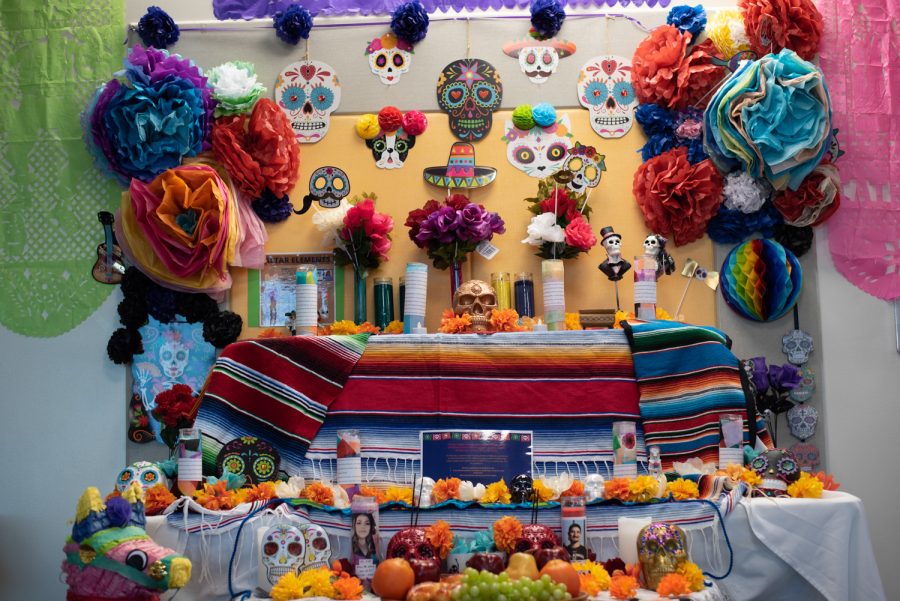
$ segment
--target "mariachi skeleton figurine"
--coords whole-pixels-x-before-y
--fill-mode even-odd
[[[631,264],[621,256],[621,236],[615,232],[612,226],[607,226],[600,229],[601,237],[601,243],[606,251],[608,258],[598,265],[598,269],[605,274],[610,281],[614,283],[616,296],[616,308],[620,310],[620,305],[618,289],[618,283],[623,277],[626,272],[631,268]]]
[[[659,234],[652,233],[645,238],[643,245],[645,256],[655,259],[657,263],[657,267],[656,272],[657,276],[657,280],[664,275],[671,275],[675,269],[675,262],[672,256],[666,252],[666,247],[667,239]]]

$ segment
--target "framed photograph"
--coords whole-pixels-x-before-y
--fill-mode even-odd
[[[334,322],[336,313],[335,276],[334,255],[330,252],[318,252],[316,253],[280,253],[267,255],[265,265],[258,272],[258,284],[249,286],[247,291],[251,296],[257,294],[257,310],[253,311],[253,299],[249,299],[250,315],[250,326],[267,327],[282,327],[287,325],[288,314],[295,310],[296,269],[303,264],[311,264],[316,265],[319,298],[318,313],[320,327]]]
[[[532,431],[445,430],[441,431],[421,431],[420,436],[422,474],[435,479],[454,477],[486,485],[504,478],[509,483],[517,474],[532,474],[532,451],[533,435]]]

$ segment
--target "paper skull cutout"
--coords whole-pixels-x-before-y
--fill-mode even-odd
[[[810,400],[815,390],[815,376],[813,370],[807,366],[804,366],[799,369],[801,380],[800,384],[788,393],[788,397],[793,401],[803,403]]]
[[[549,526],[538,524],[528,524],[523,526],[523,532],[522,537],[517,540],[515,544],[515,552],[524,552],[533,553],[541,549],[551,549],[560,546],[560,540],[554,532]]]
[[[792,453],[786,450],[775,448],[762,453],[756,456],[749,466],[763,479],[758,488],[768,496],[773,496],[786,494],[788,485],[799,479],[800,473],[799,465]]]
[[[411,64],[413,52],[412,45],[403,40],[399,40],[393,33],[388,33],[372,40],[368,45],[366,49],[370,67],[373,73],[378,76],[382,83],[388,85],[393,85],[399,82],[401,75],[409,71]]]
[[[790,331],[782,338],[783,352],[787,357],[789,362],[795,365],[802,365],[808,362],[810,353],[814,350],[813,336],[799,329],[795,329]]]
[[[311,175],[309,182],[309,194],[304,196],[301,210],[295,210],[294,213],[301,215],[307,212],[311,206],[313,201],[317,201],[321,207],[330,209],[339,207],[341,200],[350,193],[350,184],[348,176],[342,169],[331,166],[317,168]]]
[[[798,403],[788,410],[786,415],[790,431],[793,436],[804,442],[815,434],[818,416],[817,410],[811,405],[804,403]]]
[[[664,576],[676,572],[681,565],[688,561],[688,548],[686,534],[680,527],[663,522],[653,522],[643,527],[639,532],[637,540],[638,555],[641,566],[641,573],[647,587],[655,590]]]
[[[497,306],[497,300],[495,291],[492,286],[481,280],[469,280],[460,285],[453,296],[453,312],[458,316],[468,313],[471,317],[471,330],[477,332],[486,330],[492,313]]]
[[[255,437],[245,436],[233,440],[225,444],[221,449],[216,460],[217,473],[221,476],[226,471],[245,476],[248,484],[258,484],[263,482],[276,480],[280,459],[279,453],[271,443]]]
[[[314,143],[320,141],[328,133],[331,114],[339,107],[341,99],[341,88],[338,77],[332,67],[320,61],[308,61],[304,60],[293,63],[284,68],[277,78],[275,86],[275,97],[279,105],[289,118],[299,143]]]
[[[569,116],[564,114],[559,121],[547,127],[537,126],[529,130],[518,129],[510,119],[505,122],[505,134],[502,139],[507,142],[507,157],[510,164],[532,177],[543,179],[560,171],[573,145]]]
[[[593,146],[586,146],[576,142],[574,147],[569,149],[567,158],[561,170],[572,172],[572,179],[565,184],[569,190],[577,194],[585,193],[587,188],[595,188],[601,181],[602,172],[606,170],[605,161],[605,155],[599,154]]]
[[[795,457],[802,471],[809,472],[815,472],[820,464],[820,451],[816,445],[812,443],[800,442],[791,446],[789,450]]]
[[[437,101],[440,108],[448,114],[451,132],[460,140],[472,142],[484,139],[492,127],[492,115],[500,106],[502,99],[502,85],[500,75],[490,63],[480,59],[459,59],[448,64],[442,71],[437,83]]]
[[[260,561],[263,571],[260,575],[265,577],[265,582],[260,578],[260,584],[268,591],[283,576],[288,573],[299,573],[304,566],[306,555],[306,542],[303,534],[298,526],[290,523],[279,523],[264,530],[259,541],[260,555]]]
[[[119,493],[123,493],[130,487],[133,482],[137,482],[145,490],[160,483],[168,487],[169,485],[168,480],[156,463],[152,463],[145,461],[138,461],[123,469],[118,475],[115,487]]]
[[[552,74],[556,72],[560,59],[567,57],[575,52],[576,46],[570,42],[553,38],[544,40],[538,40],[531,37],[506,43],[502,48],[504,53],[510,57],[517,58],[520,68],[532,83],[541,84],[545,83]]]
[[[629,59],[613,54],[593,57],[582,66],[577,85],[577,92],[581,105],[590,111],[591,126],[597,134],[604,138],[619,138],[627,134],[633,124],[637,101],[631,82],[631,63]]]

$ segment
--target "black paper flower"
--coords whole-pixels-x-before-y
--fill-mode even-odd
[[[179,28],[170,15],[160,8],[156,6],[150,6],[144,16],[138,21],[137,32],[145,46],[150,46],[160,49],[164,49],[178,41],[180,34]]]
[[[208,295],[203,293],[190,293],[182,292],[177,295],[177,301],[176,308],[177,314],[183,316],[188,323],[195,323],[206,320],[216,315],[219,311],[217,302]]]
[[[145,274],[135,267],[129,266],[125,271],[120,285],[124,296],[126,297],[144,298],[150,288],[155,285]]]
[[[127,364],[131,362],[134,354],[139,354],[143,352],[143,347],[140,334],[136,331],[125,328],[119,328],[113,333],[108,342],[107,347],[107,352],[110,359],[117,364]]]
[[[310,12],[298,4],[291,4],[284,11],[280,11],[275,14],[273,21],[273,25],[279,38],[288,43],[294,45],[298,44],[301,39],[308,39],[313,24],[313,20]]]
[[[130,329],[136,330],[147,323],[148,314],[144,298],[133,296],[126,296],[119,304],[117,308],[119,317],[121,324]]]
[[[269,223],[277,223],[285,220],[293,213],[293,206],[287,194],[281,197],[275,196],[270,190],[266,189],[259,198],[253,201],[251,205],[254,211],[262,221]]]
[[[176,294],[173,290],[154,284],[148,290],[145,297],[147,310],[149,314],[157,320],[163,323],[169,323],[175,320],[176,312]]]
[[[243,325],[242,318],[238,315],[230,311],[223,311],[217,315],[206,320],[203,329],[204,338],[215,347],[219,348],[223,348],[236,340],[240,334]]]
[[[807,253],[810,249],[812,245],[814,237],[814,232],[811,226],[798,227],[786,224],[781,224],[775,227],[774,235],[774,239],[783,246],[795,254],[795,256],[800,257]]]
[[[416,44],[425,38],[428,30],[429,22],[429,18],[427,12],[422,4],[418,0],[414,0],[401,5],[393,12],[391,22],[391,30],[398,38],[411,44]]]

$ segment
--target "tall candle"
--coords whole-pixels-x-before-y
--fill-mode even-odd
[[[564,546],[568,552],[572,561],[583,561],[588,559],[586,517],[584,497],[580,496],[572,496],[560,498],[561,510],[561,531]]]
[[[393,280],[389,277],[374,278],[375,325],[383,330],[394,318],[393,289]]]
[[[509,273],[503,272],[491,273],[491,285],[495,290],[497,306],[498,309],[508,309],[512,307],[512,299]]]
[[[657,261],[654,257],[640,256],[635,257],[633,275],[634,273],[634,291],[635,315],[637,319],[648,321],[656,319],[657,285]]]
[[[626,564],[633,564],[638,561],[637,544],[638,534],[643,527],[651,523],[651,517],[645,517],[634,518],[624,517],[618,517],[618,524],[619,556]]]
[[[535,313],[534,288],[532,272],[521,272],[516,275],[514,287],[515,299],[515,308],[520,317],[534,317]]]
[[[544,307],[544,319],[550,331],[565,330],[565,300],[564,277],[564,264],[562,260],[554,259],[542,260],[542,276]]]
[[[413,328],[425,322],[425,315],[427,292],[427,281],[428,269],[426,264],[412,262],[407,264],[405,279],[404,320],[404,334],[413,333]]]

